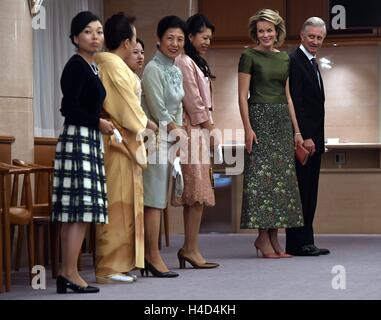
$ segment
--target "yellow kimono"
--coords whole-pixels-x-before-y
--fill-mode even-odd
[[[143,205],[143,188],[142,167],[137,162],[131,152],[126,148],[126,144],[116,144],[113,136],[103,136],[105,152],[104,156],[108,195],[109,224],[97,226],[96,239],[96,276],[105,276],[117,273],[128,272],[136,268],[144,268],[144,234]],[[127,142],[144,144],[136,141],[136,136],[144,130],[147,124],[147,118],[140,105],[136,92],[139,84],[134,74],[120,57],[112,53],[101,53],[95,58],[100,70],[100,77],[107,93],[104,108],[115,125],[121,130],[124,137],[130,137]]]

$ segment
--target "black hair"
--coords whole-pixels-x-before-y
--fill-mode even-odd
[[[145,46],[143,41],[139,38],[138,39],[137,37],[136,42],[141,44],[143,51],[145,48]]]
[[[162,18],[159,22],[157,26],[157,35],[160,40],[161,40],[167,30],[171,28],[179,28],[183,31],[185,38],[187,35],[187,24],[182,19],[177,16],[166,16]]]
[[[215,79],[215,77],[212,73],[206,60],[202,57],[200,55],[194,47],[190,40],[187,36],[184,48],[185,52],[196,64],[199,67],[206,77],[213,79]],[[213,34],[215,29],[214,25],[202,14],[195,14],[187,19],[186,23],[187,23],[188,30],[189,34],[194,36],[205,28],[210,28]]]
[[[83,11],[79,13],[72,19],[71,23],[70,36],[69,36],[74,46],[78,48],[78,46],[74,41],[74,37],[78,36],[87,26],[90,23],[94,21],[99,21],[100,23],[100,18],[91,12],[89,11]]]
[[[104,31],[106,49],[111,50],[115,50],[120,46],[121,42],[127,39],[131,40],[134,34],[133,29],[133,24],[135,20],[135,17],[131,17],[126,15],[122,12],[115,14],[106,21]]]

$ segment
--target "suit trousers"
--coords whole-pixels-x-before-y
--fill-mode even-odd
[[[321,153],[316,153],[312,156],[311,156],[305,166],[303,166],[296,160],[296,170],[298,182],[302,205],[304,221],[304,227],[290,228],[286,229],[286,250],[292,251],[301,248],[302,246],[314,244],[313,221],[317,204],[318,189],[321,159]]]

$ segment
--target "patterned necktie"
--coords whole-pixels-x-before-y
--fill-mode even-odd
[[[320,79],[320,75],[318,65],[315,58],[313,58],[310,60],[316,73],[318,80],[319,86],[321,89]]]

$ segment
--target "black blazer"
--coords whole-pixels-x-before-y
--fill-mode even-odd
[[[298,123],[303,139],[312,139],[315,144],[316,152],[324,153],[324,119],[325,115],[324,104],[325,100],[324,89],[322,78],[319,71],[320,81],[320,87],[318,78],[312,65],[308,58],[300,48],[299,48],[290,54],[290,66],[289,79],[290,93],[292,98]]]

